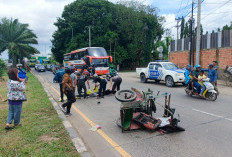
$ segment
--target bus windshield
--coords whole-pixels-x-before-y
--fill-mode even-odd
[[[164,63],[163,66],[165,69],[170,70],[174,70],[179,69],[178,66],[172,63]]]
[[[36,63],[36,60],[29,60],[30,63]]]
[[[96,65],[94,66],[97,67],[108,67],[109,60],[107,59],[92,59],[92,64]]]
[[[108,56],[106,50],[104,48],[98,47],[96,48],[88,48],[88,54],[89,56],[100,57],[104,57]]]

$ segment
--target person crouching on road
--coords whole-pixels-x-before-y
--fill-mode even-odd
[[[70,115],[70,112],[72,104],[73,103],[76,101],[75,97],[73,93],[73,84],[72,80],[70,76],[72,72],[71,69],[67,68],[66,70],[65,68],[65,74],[64,74],[62,83],[63,87],[63,91],[67,97],[67,102],[63,104],[62,103],[62,108],[66,115]],[[66,110],[64,109],[67,108]]]
[[[90,89],[90,85],[88,80],[87,77],[88,76],[82,75],[79,73],[77,73],[77,77],[78,81],[77,83],[79,96],[77,97],[81,98],[82,96],[82,89],[84,89],[84,98],[87,98],[87,91],[85,83],[86,81],[88,85],[89,90]]]
[[[122,78],[118,75],[115,76],[110,79],[110,84],[109,91],[111,88],[112,87],[112,92],[114,95],[116,92],[115,90],[117,86],[117,91],[121,90],[120,89],[120,87],[122,80]],[[113,83],[114,81],[113,88],[112,85],[112,81]]]
[[[95,88],[99,85],[97,84],[98,82],[100,86],[99,89],[99,94],[97,98],[100,99],[100,98],[104,98],[105,93],[106,89],[107,82],[104,78],[100,78],[97,74],[94,74],[94,78]]]
[[[53,82],[55,82],[55,81],[59,83],[60,89],[60,100],[58,101],[63,102],[64,102],[63,96],[64,98],[63,91],[63,85],[62,84],[63,76],[65,73],[64,66],[62,65],[60,69],[56,72],[54,78],[53,77]]]
[[[21,81],[18,76],[18,70],[15,68],[8,70],[9,81],[8,79],[7,87],[8,91],[7,95],[9,104],[9,110],[6,127],[4,128],[7,130],[12,129],[11,125],[14,119],[14,127],[16,127],[21,126],[20,122],[22,110],[22,102],[27,100],[26,99],[25,92],[25,87],[26,89],[24,82]]]

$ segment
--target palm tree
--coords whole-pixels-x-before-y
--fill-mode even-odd
[[[35,48],[31,46],[34,44],[38,44],[38,41],[36,40],[37,36],[27,27],[30,25],[26,24],[19,23],[18,19],[9,19],[3,18],[0,22],[0,54],[4,51],[8,51],[9,56],[11,56],[13,61],[13,65],[15,68],[16,63],[16,59],[22,59],[22,57],[27,57],[31,54],[39,53],[39,51]]]

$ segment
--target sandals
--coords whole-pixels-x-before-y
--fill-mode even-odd
[[[6,126],[5,128],[6,130],[10,130],[14,128],[10,126]]]

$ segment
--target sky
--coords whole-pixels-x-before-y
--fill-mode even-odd
[[[61,16],[64,6],[74,1],[75,0],[0,0],[0,19],[4,17],[11,18],[18,18],[20,23],[28,23],[30,27],[29,28],[33,30],[37,36],[39,44],[35,47],[40,51],[42,55],[46,55],[51,54],[51,50],[52,42],[51,44],[52,35],[57,28],[53,25],[57,18]],[[212,30],[222,26],[226,24],[230,24],[230,21],[232,21],[232,0],[203,0],[202,4],[201,13],[202,11],[201,22],[205,33],[207,31],[211,32]],[[151,5],[158,8],[159,12],[158,13],[159,16],[164,16],[166,20],[163,24],[164,28],[170,29],[172,37],[175,39],[177,30],[175,26],[176,24],[175,18],[185,16],[187,21],[190,15],[191,14],[187,14],[191,11],[191,4],[192,0],[138,0],[147,5]],[[7,59],[7,52],[4,52],[0,57],[0,58]],[[194,11],[194,18],[197,19],[197,7]],[[198,0],[194,0],[194,9],[197,5]],[[117,0],[108,0],[116,4]]]

